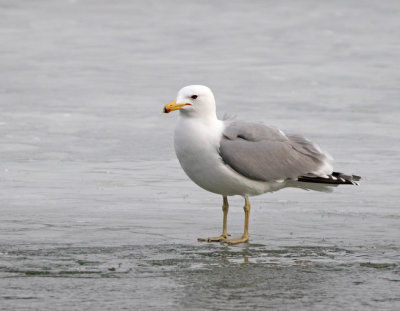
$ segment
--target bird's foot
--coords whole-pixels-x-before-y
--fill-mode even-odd
[[[198,241],[201,242],[221,242],[228,239],[229,234],[221,234],[220,236],[216,237],[200,238],[198,238]]]
[[[221,240],[222,243],[233,244],[245,243],[246,242],[249,240],[249,237],[244,235],[245,236],[239,237],[241,238],[236,238],[228,239],[228,238]]]

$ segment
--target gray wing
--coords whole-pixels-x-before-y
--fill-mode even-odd
[[[300,176],[308,175],[315,176],[322,176],[332,173],[332,168],[329,155],[323,152],[315,145],[307,139],[298,135],[287,135],[278,129],[261,124],[236,121],[231,122],[225,122],[226,127],[220,142],[220,154],[224,162],[241,174],[251,179],[263,181],[285,180],[288,179],[296,180]]]

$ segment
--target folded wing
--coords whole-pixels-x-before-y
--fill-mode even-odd
[[[288,135],[276,128],[267,126],[262,124],[237,121],[226,121],[226,126],[220,144],[220,154],[224,162],[237,172],[248,178],[261,181],[296,180],[301,176],[320,177],[326,177],[332,173],[331,157],[322,151],[317,146],[307,139],[298,135]]]

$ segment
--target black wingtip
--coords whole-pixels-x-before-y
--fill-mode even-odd
[[[326,184],[337,185],[344,184],[359,185],[358,182],[361,178],[360,176],[354,175],[348,175],[338,172],[334,172],[330,175],[325,177],[311,176],[300,176],[297,181],[304,182],[315,183]]]
[[[354,181],[358,181],[361,180],[361,176],[353,175],[352,174],[352,178]]]

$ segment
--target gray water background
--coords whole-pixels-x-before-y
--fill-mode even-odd
[[[0,1],[0,310],[400,310],[400,210],[399,206],[400,114],[400,1],[104,1],[55,1]],[[364,176],[360,187],[342,186],[330,194],[289,189],[253,198],[249,243],[235,246],[197,243],[196,238],[219,234],[221,225],[221,198],[197,187],[183,173],[175,157],[172,136],[178,114],[161,114],[163,105],[174,99],[179,88],[193,83],[208,85],[215,93],[219,113],[228,112],[250,120],[259,121],[307,136],[334,155],[336,170]],[[230,200],[229,231],[234,236],[241,235],[243,219],[242,198],[236,196]]]

